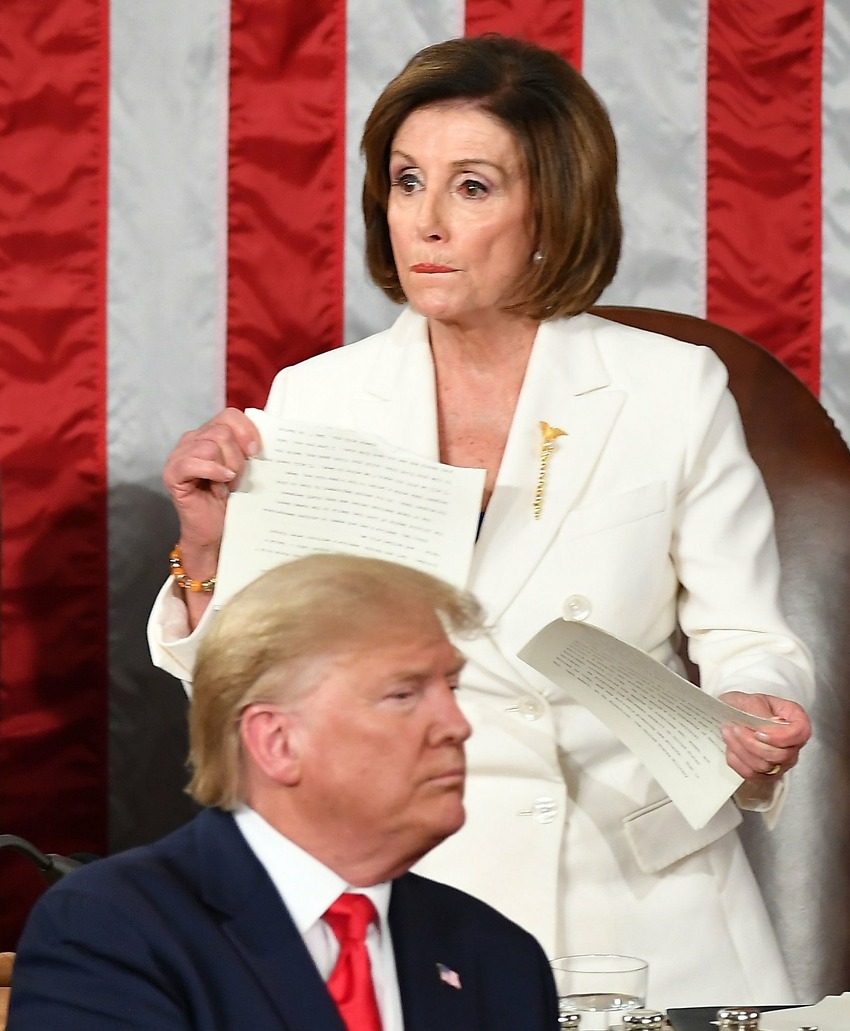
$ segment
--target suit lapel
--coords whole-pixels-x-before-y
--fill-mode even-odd
[[[269,877],[249,848],[231,816],[215,810],[206,810],[197,818],[198,854],[201,858],[200,890],[205,903],[220,914],[222,929],[244,960],[246,970],[255,977],[288,1031],[314,1031],[318,1027],[332,1031],[345,1031],[337,1011],[301,938]]]
[[[527,581],[547,551],[570,509],[575,506],[592,474],[623,403],[623,393],[607,389],[610,380],[594,340],[592,319],[586,315],[541,325],[535,341],[493,495],[489,505],[474,559],[469,586],[485,605],[490,619],[497,619]],[[558,438],[549,459],[540,518],[535,519],[533,505],[539,472],[542,439],[540,421],[565,430],[567,435]],[[493,553],[516,557],[512,561],[493,563]]]
[[[478,1025],[474,989],[463,990],[464,971],[459,969],[456,960],[445,953],[451,935],[437,930],[440,915],[417,903],[415,879],[409,874],[393,882],[389,917],[398,981],[402,1002],[405,1031],[433,1031],[437,1029],[473,1031]],[[460,987],[452,985],[453,975],[457,976]],[[446,978],[441,978],[441,965]]]

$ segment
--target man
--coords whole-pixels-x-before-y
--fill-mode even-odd
[[[470,597],[421,572],[377,560],[325,554],[296,560],[267,573],[225,605],[199,652],[190,717],[191,794],[208,807],[188,825],[155,844],[86,866],[62,880],[36,904],[19,945],[10,1012],[10,1031],[133,1029],[221,1031],[243,1028],[297,1031],[531,1031],[557,1027],[557,1000],[545,955],[532,937],[486,905],[446,886],[408,873],[411,864],[463,824],[464,742],[471,732],[453,697],[463,659],[447,637],[481,630],[479,607]],[[356,910],[360,930],[342,928]]]

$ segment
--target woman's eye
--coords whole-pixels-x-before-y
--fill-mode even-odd
[[[484,197],[488,192],[487,186],[480,181],[473,179],[465,179],[460,184],[459,191],[465,196],[472,198]]]
[[[391,185],[397,188],[403,193],[408,194],[414,192],[420,185],[420,180],[415,174],[408,172],[399,174],[392,182]]]

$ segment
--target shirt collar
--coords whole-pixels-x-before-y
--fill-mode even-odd
[[[249,806],[243,804],[234,812],[234,819],[248,845],[268,874],[289,912],[298,931],[302,935],[319,921],[326,910],[342,893],[349,890],[367,895],[375,906],[382,935],[387,927],[391,882],[385,882],[367,887],[352,887],[336,873],[278,831]]]

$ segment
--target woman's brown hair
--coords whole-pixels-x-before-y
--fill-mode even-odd
[[[397,131],[409,114],[418,108],[447,101],[471,101],[509,128],[517,141],[526,166],[537,245],[543,260],[530,263],[517,284],[510,310],[539,320],[580,313],[594,303],[613,277],[619,257],[622,232],[616,189],[617,171],[616,141],[605,107],[582,75],[556,53],[519,39],[491,34],[453,39],[422,49],[383,90],[366,122],[361,144],[366,163],[362,202],[365,223],[367,264],[373,280],[395,302],[405,302],[392,251],[387,220],[390,151]]]

